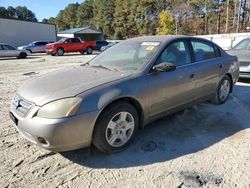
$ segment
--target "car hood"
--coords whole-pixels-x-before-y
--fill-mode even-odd
[[[18,50],[22,50],[28,47],[27,45],[25,46],[21,46],[17,47]]]
[[[17,92],[20,96],[31,102],[35,103],[36,105],[41,106],[51,101],[63,98],[76,96],[77,95],[92,88],[99,86],[103,84],[118,80],[126,77],[130,75],[129,73],[124,73],[126,74],[120,72],[107,70],[100,68],[78,66],[70,68],[61,70],[46,74],[38,78],[32,80],[23,85]]]
[[[249,62],[250,61],[249,58],[250,60],[250,55],[249,51],[239,50],[230,50],[228,51],[227,52],[227,53],[233,56],[237,56],[238,60],[241,62],[245,61]]]

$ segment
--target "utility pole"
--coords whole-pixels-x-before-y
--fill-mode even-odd
[[[226,24],[225,33],[229,32],[228,31],[228,27],[229,17],[229,1],[231,0],[227,0],[227,4],[226,13]]]
[[[239,0],[238,13],[237,24],[236,33],[239,33],[240,21],[241,7],[241,0]]]

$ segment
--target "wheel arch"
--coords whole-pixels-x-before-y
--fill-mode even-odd
[[[233,91],[233,78],[231,74],[229,73],[224,74],[227,75],[230,79],[231,82],[230,93],[234,92]]]
[[[56,52],[58,49],[63,49],[64,51],[64,48],[60,46],[56,48]]]
[[[138,100],[132,97],[128,96],[122,96],[124,97],[117,98],[111,101],[110,101],[104,105],[103,106],[101,109],[100,113],[99,113],[95,123],[95,125],[98,120],[100,116],[103,112],[104,111],[112,105],[119,102],[125,102],[131,104],[136,110],[138,114],[139,122],[139,127],[142,128],[143,128],[144,120],[144,111],[142,107],[142,106]]]

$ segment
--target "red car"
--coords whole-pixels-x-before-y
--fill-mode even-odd
[[[83,54],[86,52],[88,54],[92,54],[93,50],[96,46],[96,42],[94,41],[82,41],[81,38],[63,38],[58,41],[54,43],[47,44],[45,47],[45,50],[47,54],[56,55],[61,56],[65,54],[63,53],[74,52],[79,52]]]

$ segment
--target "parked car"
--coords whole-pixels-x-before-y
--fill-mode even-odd
[[[243,78],[250,78],[250,38],[246,38],[241,41],[230,50],[226,52],[228,52],[231,55],[237,56],[240,64],[240,77]]]
[[[78,67],[74,67],[50,73],[28,82],[17,91],[11,103],[10,116],[15,123],[17,130],[30,141],[44,148],[55,151],[65,151],[90,146],[92,142],[100,150],[106,152],[115,152],[123,150],[133,140],[139,127],[143,127],[154,120],[187,107],[201,101],[211,100],[215,103],[220,104],[226,102],[239,76],[239,65],[236,57],[228,55],[217,45],[207,40],[193,37],[179,36],[151,36],[131,39],[122,42],[97,56],[88,63]]]
[[[26,55],[30,55],[30,52],[25,50],[19,50],[9,45],[4,43],[0,43],[0,57],[10,57],[25,58],[28,56]]]
[[[61,56],[65,54],[63,53],[74,52],[79,52],[83,54],[86,52],[88,54],[92,54],[93,50],[96,46],[96,42],[94,41],[82,41],[81,38],[63,38],[58,41],[59,42],[47,44],[45,48],[45,49],[47,53],[48,54]]]
[[[119,42],[109,42],[109,44],[105,46],[101,47],[100,51],[103,51],[113,46]]]
[[[27,50],[31,52],[29,53],[45,53],[45,45],[49,43],[53,43],[53,41],[35,41],[27,45],[18,47],[17,49],[22,50]]]
[[[108,45],[110,43],[106,41],[96,41],[96,46],[94,50],[102,51],[101,50],[101,48]]]

